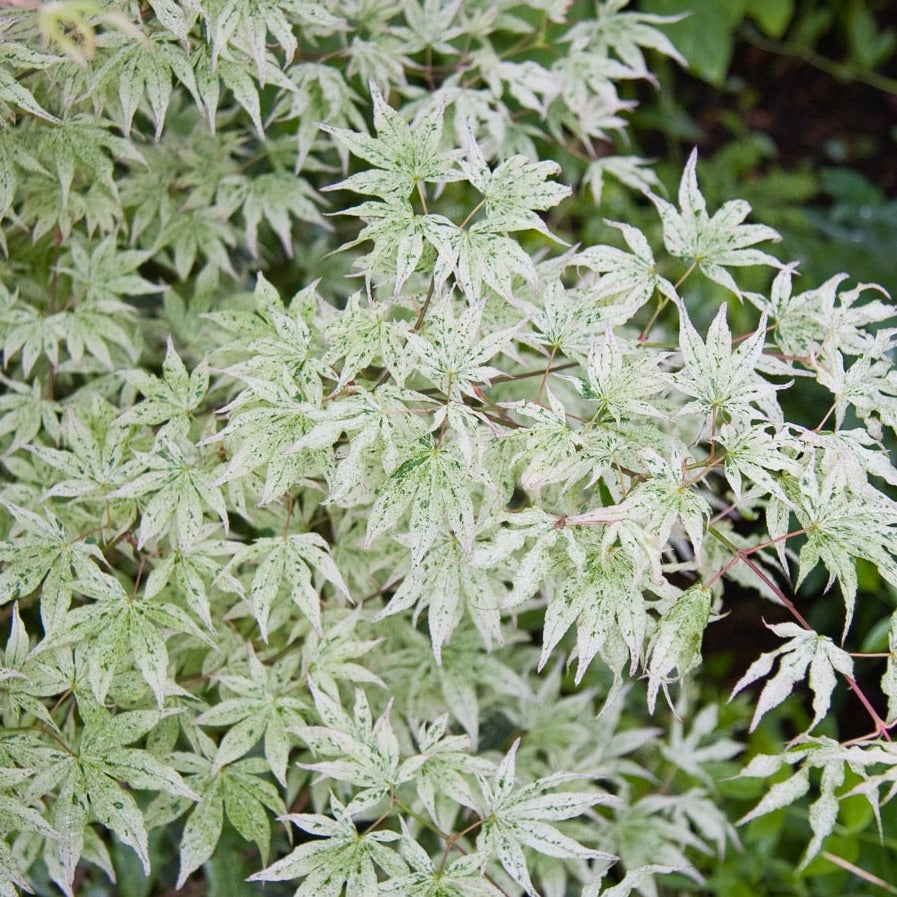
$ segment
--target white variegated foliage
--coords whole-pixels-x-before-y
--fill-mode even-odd
[[[875,809],[897,791],[897,760],[887,732],[897,719],[897,615],[887,631],[886,713],[859,691],[848,649],[812,628],[788,595],[821,565],[846,604],[842,638],[851,637],[859,560],[896,588],[894,471],[882,440],[897,427],[893,311],[874,285],[844,286],[845,275],[794,295],[792,270],[757,246],[778,238],[738,199],[708,213],[691,154],[675,205],[654,194],[660,182],[643,159],[594,151],[625,123],[620,81],[651,78],[644,50],[683,60],[661,30],[667,20],[600,0],[591,19],[568,20],[569,4],[426,0],[154,0],[117,3],[8,3],[0,14],[0,203],[0,324],[4,393],[0,400],[0,603],[8,635],[0,666],[0,896],[28,889],[33,866],[71,896],[87,862],[112,874],[104,828],[150,868],[150,829],[174,825],[180,852],[177,888],[214,857],[226,825],[259,849],[254,881],[293,881],[300,897],[470,897],[652,894],[674,870],[700,882],[702,863],[738,840],[709,767],[732,761],[742,748],[720,726],[716,702],[697,708],[681,682],[700,668],[703,631],[753,588],[758,618],[770,599],[794,620],[769,626],[784,643],[752,663],[734,691],[766,677],[750,727],[807,681],[814,711],[808,730],[778,755],[754,757],[742,774],[777,779],[746,821],[800,799],[816,784],[807,859],[820,850],[846,793],[866,794]],[[630,224],[610,222],[609,245],[580,246],[557,207],[584,181],[599,200],[607,176],[647,194],[659,211],[662,246]],[[817,734],[836,689],[859,693],[874,731],[851,745]],[[785,399],[808,376],[832,396],[823,421],[788,420]],[[779,268],[768,297],[740,289],[736,270],[749,264]],[[733,335],[731,294],[749,299],[750,331]],[[701,276],[726,290],[692,291]],[[660,761],[678,777],[654,781]],[[652,712],[670,731],[647,727]]]

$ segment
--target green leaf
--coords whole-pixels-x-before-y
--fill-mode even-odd
[[[626,314],[630,316],[651,299],[655,291],[679,306],[681,302],[673,284],[659,274],[651,247],[642,232],[633,226],[618,222],[606,221],[605,223],[620,230],[631,252],[625,252],[614,247],[604,245],[588,247],[574,257],[574,262],[602,275],[591,291],[596,299],[615,297],[625,305]]]
[[[169,337],[162,367],[163,379],[152,376],[140,369],[122,372],[122,376],[145,396],[144,400],[133,405],[119,418],[119,422],[153,425],[171,422],[172,428],[186,434],[192,413],[201,405],[209,386],[209,371],[205,365],[199,365],[189,374]]]
[[[485,384],[500,371],[486,363],[510,343],[518,328],[514,328],[481,335],[482,308],[466,308],[457,317],[450,300],[446,299],[437,306],[429,316],[425,336],[410,331],[406,336],[409,345],[417,355],[415,367],[451,400],[460,402],[463,394],[476,398],[475,384]]]
[[[562,577],[559,587],[549,602],[546,612],[539,668],[543,668],[566,631],[575,621],[577,628],[576,652],[578,659],[576,683],[581,681],[594,657],[598,654],[619,677],[628,653],[630,673],[634,672],[642,655],[648,627],[648,615],[642,591],[643,586],[629,559],[622,552],[613,552],[602,560],[590,558],[582,569]]]
[[[129,39],[111,52],[93,74],[93,90],[100,90],[112,87],[116,89],[121,108],[121,129],[128,136],[133,128],[133,119],[145,97],[148,103],[155,126],[155,140],[160,139],[173,90],[172,79],[176,80],[188,90],[195,102],[199,103],[199,95],[192,67],[183,47],[164,39],[138,40]],[[180,30],[184,27],[186,10],[179,11],[181,21],[176,23],[175,16],[168,10],[166,20]],[[174,5],[169,0],[163,0],[170,7]]]
[[[708,330],[706,342],[702,341],[684,309],[680,315],[680,341],[684,368],[671,379],[678,390],[697,399],[684,407],[683,414],[699,410],[706,414],[725,415],[723,419],[748,421],[758,418],[775,421],[782,417],[775,396],[777,387],[755,371],[763,350],[767,316],[762,315],[755,332],[746,339],[742,340],[733,351],[731,332],[727,322],[727,307],[722,305]]]
[[[250,877],[250,881],[278,881],[304,879],[303,888],[310,893],[339,894],[345,883],[347,895],[372,893],[378,887],[375,863],[391,875],[400,874],[407,868],[399,856],[383,845],[399,839],[398,833],[386,830],[373,831],[360,835],[349,818],[336,821],[325,816],[297,813],[283,817],[299,828],[322,839],[303,842],[283,859]]]
[[[476,624],[487,645],[501,640],[500,613],[504,591],[482,570],[476,568],[471,557],[461,549],[456,540],[452,538],[437,543],[405,578],[377,619],[405,611],[414,606],[427,609],[427,618],[435,659],[441,664],[442,647],[450,638],[466,610]]]
[[[797,488],[795,482],[789,483],[788,497],[794,505],[798,520],[807,531],[807,539],[800,551],[798,585],[821,560],[830,573],[829,586],[836,578],[840,585],[846,609],[843,632],[845,636],[851,624],[857,587],[855,558],[863,558],[875,564],[882,576],[893,584],[897,584],[897,564],[889,547],[892,543],[894,528],[897,524],[897,506],[877,490],[857,484],[857,491],[849,490],[840,481],[837,470],[832,470],[820,480],[812,466],[805,470]]]
[[[536,284],[538,277],[532,259],[515,240],[507,236],[503,230],[494,226],[489,220],[475,222],[469,229],[457,228],[447,234],[446,242],[438,247],[441,251],[435,269],[437,282],[442,283],[452,274],[468,299],[472,304],[481,295],[483,283],[513,304],[514,300],[513,281],[516,276],[531,284]]]
[[[288,258],[293,258],[291,227],[291,219],[314,224],[324,228],[329,228],[318,209],[321,199],[306,182],[289,174],[277,172],[260,175],[247,183],[243,209],[247,245],[253,256],[258,257],[257,231],[259,223],[263,220],[274,230]]]
[[[789,778],[783,781],[773,784],[759,803],[747,814],[740,819],[738,824],[744,824],[758,817],[782,808],[789,805],[809,791],[808,769],[801,769]]]
[[[258,846],[263,862],[267,861],[270,843],[270,826],[265,806],[258,800],[252,790],[246,788],[236,776],[227,776],[224,781],[224,797],[226,814],[232,825],[245,840],[253,841]]]
[[[169,659],[164,637],[150,621],[139,615],[133,614],[130,619],[130,645],[134,662],[137,668],[154,693],[159,707],[164,704],[168,674]]]
[[[259,539],[236,554],[225,570],[228,574],[243,565],[258,562],[247,597],[251,610],[259,625],[263,638],[268,638],[267,625],[270,611],[284,579],[289,585],[291,598],[311,622],[316,631],[321,632],[320,596],[312,583],[312,573],[318,573],[331,583],[344,598],[350,599],[348,589],[329,553],[327,543],[315,532],[276,538]]]
[[[213,64],[230,44],[235,44],[242,49],[247,47],[257,67],[259,80],[263,79],[268,33],[275,38],[289,62],[296,51],[297,43],[293,30],[294,25],[301,25],[308,29],[323,28],[331,31],[340,29],[343,20],[331,14],[325,5],[311,0],[279,0],[269,3],[258,0],[206,0],[201,7],[206,20],[213,49]]]
[[[781,38],[784,34],[794,15],[794,0],[748,0],[746,9],[747,13],[753,17],[767,35],[776,38]]]
[[[713,85],[721,85],[728,71],[734,48],[734,31],[742,18],[746,4],[752,0],[735,0],[722,4],[709,0],[650,0],[644,5],[649,12],[680,15],[684,18],[666,26],[665,32],[687,60],[690,69]]]
[[[882,677],[881,684],[882,689],[888,700],[887,720],[890,722],[897,719],[897,613],[891,615],[891,620],[888,632],[888,646],[889,654],[885,672]]]

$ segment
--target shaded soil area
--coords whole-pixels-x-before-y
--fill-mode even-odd
[[[890,197],[897,197],[897,94],[854,80],[841,79],[795,55],[784,55],[741,40],[736,46],[727,86],[720,90],[679,71],[674,91],[702,131],[701,148],[710,152],[723,146],[733,135],[726,122],[734,112],[749,130],[768,134],[778,147],[779,161],[786,170],[807,165],[814,169],[831,165],[843,165],[859,171]],[[834,38],[817,50],[824,59],[838,60],[844,54]],[[881,26],[897,27],[897,2],[891,12],[881,18]],[[879,74],[897,80],[897,56]]]
[[[733,74],[744,79],[759,95],[755,107],[743,111],[747,125],[753,130],[768,133],[778,146],[781,162],[787,169],[809,159],[814,167],[834,163],[857,169],[890,196],[897,196],[897,146],[892,135],[897,122],[897,95],[861,83],[841,81],[800,59],[774,55],[754,46],[741,45],[734,60]]]

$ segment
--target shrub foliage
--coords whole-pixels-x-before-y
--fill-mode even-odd
[[[69,896],[98,869],[113,877],[112,844],[127,845],[151,873],[150,831],[161,828],[179,849],[178,888],[213,856],[226,830],[256,845],[254,881],[287,881],[299,896],[655,895],[670,875],[699,882],[707,860],[739,844],[720,778],[736,774],[768,783],[743,823],[810,796],[805,864],[822,849],[847,795],[864,795],[876,813],[896,789],[897,759],[889,731],[897,719],[897,618],[877,613],[886,666],[879,695],[858,684],[854,609],[860,567],[897,588],[895,471],[883,442],[897,426],[893,313],[880,289],[841,278],[796,286],[796,269],[769,253],[777,236],[736,199],[708,210],[691,154],[675,198],[667,198],[646,159],[616,154],[634,80],[653,80],[644,53],[680,58],[657,18],[608,0],[593,5],[505,0],[145,0],[16,0],[0,18],[0,209],[4,222],[0,285],[2,512],[0,599],[7,636],[0,674],[0,894],[9,897],[50,879]],[[772,648],[737,673],[735,710],[724,708],[700,666],[703,633],[738,603],[771,616]],[[608,221],[606,245],[583,245],[567,196],[588,187],[596,215],[609,177],[657,207],[656,230]],[[791,740],[739,761],[738,719],[751,728],[796,691],[809,709]],[[868,715],[867,735],[839,742],[830,707],[835,691],[852,692]],[[808,620],[830,586],[844,604],[843,628],[819,632]],[[826,395],[818,416],[805,396]]]

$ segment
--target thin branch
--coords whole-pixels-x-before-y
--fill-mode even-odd
[[[493,385],[500,383],[515,381],[544,375],[545,369],[542,368],[518,374],[508,375],[503,375],[492,378],[491,383]],[[552,367],[548,370],[548,374],[571,369],[580,365],[578,362],[568,362],[563,364]]]
[[[451,844],[451,848],[457,851],[463,855],[467,855],[467,851],[457,843],[457,838],[460,838],[462,833],[455,835],[451,835],[444,832],[424,817],[414,811],[409,807],[400,801],[396,801],[395,806],[403,813],[416,821],[425,828],[434,833],[444,841]],[[494,878],[484,871],[482,871],[483,878],[499,891],[505,897],[511,896],[496,882]]]
[[[545,369],[534,401],[537,405],[539,403],[543,392],[546,386],[548,377],[551,372],[554,359],[558,350],[558,345],[553,346]]]
[[[457,846],[457,842],[464,836],[479,827],[484,823],[484,819],[478,818],[466,827],[446,840],[445,846],[438,870],[438,875],[443,872],[450,851]]]
[[[838,866],[856,875],[869,883],[881,888],[891,894],[897,894],[897,887],[849,861],[828,851],[821,851],[821,856]]]
[[[756,29],[749,27],[744,30],[745,40],[756,47],[774,55],[799,59],[839,80],[854,80],[889,94],[897,95],[897,79],[886,76],[872,70],[864,70],[849,62],[840,62],[824,56],[813,49],[791,41],[777,41],[762,36]]]
[[[425,190],[421,181],[417,181],[416,184],[419,197],[420,198],[424,215],[429,215],[428,207],[427,203]]]
[[[417,334],[422,328],[426,315],[431,304],[435,289],[435,273],[431,277],[424,303],[420,310],[411,331]]]
[[[673,285],[674,289],[677,290],[693,272],[697,266],[698,260],[695,258],[687,269]]]
[[[479,201],[479,202],[471,211],[466,217],[459,227],[463,230],[476,214],[486,203],[486,199],[484,198]]]

